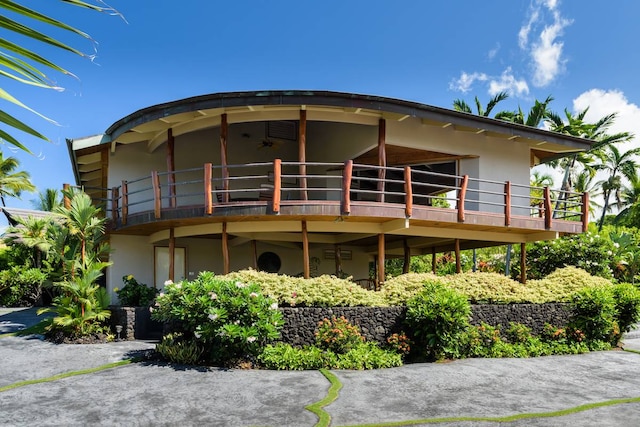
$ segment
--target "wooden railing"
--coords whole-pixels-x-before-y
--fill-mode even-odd
[[[342,214],[351,214],[354,203],[379,203],[403,205],[406,217],[412,217],[415,207],[426,206],[444,209],[456,209],[458,222],[465,222],[467,212],[482,212],[504,215],[504,226],[510,226],[513,216],[529,216],[545,218],[545,228],[550,229],[553,220],[581,221],[585,231],[588,223],[588,194],[560,191],[502,181],[485,180],[468,176],[450,175],[403,167],[385,167],[357,164],[350,160],[343,163],[306,162],[303,175],[299,163],[276,160],[272,162],[230,165],[223,171],[221,166],[207,163],[202,167],[166,172],[152,171],[149,176],[123,181],[120,186],[113,187],[106,202],[106,211],[110,213],[114,223],[126,225],[129,215],[142,212],[153,212],[154,219],[161,219],[164,211],[173,208],[203,206],[205,215],[212,215],[217,207],[240,205],[267,205],[273,213],[279,213],[283,204],[304,204],[331,201],[340,204]],[[559,209],[551,209],[558,202]]]

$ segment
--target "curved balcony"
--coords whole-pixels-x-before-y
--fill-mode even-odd
[[[201,167],[165,172],[152,171],[148,176],[127,180],[107,191],[106,210],[111,219],[111,232],[127,234],[149,234],[172,227],[218,222],[297,220],[356,223],[360,222],[383,223],[404,219],[407,229],[410,225],[508,233],[516,232],[527,234],[549,231],[560,233],[579,233],[586,230],[588,222],[588,195],[512,183],[478,179],[473,177],[444,174],[408,167],[386,167],[358,164],[352,162],[336,163],[289,162],[276,159],[272,162],[222,166],[206,163]]]

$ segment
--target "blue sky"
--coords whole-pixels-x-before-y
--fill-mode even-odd
[[[10,36],[14,40],[34,48],[73,71],[77,78],[51,74],[56,83],[66,89],[60,92],[25,87],[3,80],[2,87],[31,107],[59,123],[55,126],[32,114],[3,107],[46,134],[53,141],[49,144],[24,135],[17,136],[36,153],[34,157],[3,146],[4,154],[18,157],[38,188],[60,188],[64,182],[74,183],[65,139],[102,133],[110,124],[140,108],[185,97],[225,91],[279,89],[319,89],[381,95],[450,108],[456,97],[471,102],[476,95],[484,103],[499,90],[509,91],[510,99],[500,105],[500,109],[529,108],[535,99],[555,98],[551,106],[555,111],[583,109],[589,105],[592,120],[619,111],[616,131],[632,131],[640,136],[640,86],[637,78],[640,67],[640,50],[633,45],[640,39],[640,2],[622,2],[535,0],[434,2],[430,1],[327,0],[319,1],[237,0],[230,2],[183,0],[109,0],[109,4],[123,14],[127,22],[118,17],[87,11],[49,0],[30,0],[28,5],[88,32],[98,43],[94,61],[50,49]],[[91,55],[95,46],[87,40],[51,32]],[[8,205],[28,208],[35,195],[23,194],[23,201],[9,200]]]

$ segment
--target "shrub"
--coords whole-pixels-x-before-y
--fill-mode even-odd
[[[509,327],[505,332],[507,340],[511,343],[525,343],[530,340],[532,336],[530,328],[525,325],[519,323],[510,322]]]
[[[153,287],[149,287],[145,284],[140,283],[135,279],[133,275],[128,275],[122,277],[123,283],[126,285],[120,289],[116,288],[115,291],[120,301],[121,305],[126,306],[147,306],[151,304],[153,300],[159,292],[159,290]]]
[[[395,351],[403,356],[407,356],[411,350],[411,346],[413,343],[404,332],[399,333],[395,333],[387,338],[387,349]]]
[[[404,305],[413,297],[422,291],[426,282],[438,282],[442,279],[431,273],[409,273],[395,277],[386,281],[382,286],[380,293],[387,305],[393,306]]]
[[[333,368],[342,369],[350,369],[355,370],[388,368],[393,367],[402,366],[402,356],[396,352],[383,349],[379,347],[376,343],[369,342],[367,343],[362,343],[343,354],[338,354],[337,365]]]
[[[616,319],[616,306],[615,301],[611,287],[600,286],[596,287],[583,289],[575,293],[571,299],[571,304],[574,314],[569,324],[571,329],[584,333],[586,339],[590,341],[604,341],[611,342],[614,335],[614,329],[617,328]]]
[[[0,306],[31,306],[38,302],[42,294],[42,287],[47,278],[46,273],[37,268],[29,268],[22,266],[15,266],[7,270],[0,271]]]
[[[320,348],[341,354],[349,351],[365,340],[357,326],[353,325],[343,316],[339,318],[333,317],[330,320],[326,318],[319,322],[318,329],[315,334],[316,340],[316,345]]]
[[[158,296],[152,318],[160,321],[178,323],[186,339],[195,339],[204,349],[204,357],[207,361],[218,362],[227,362],[235,359],[257,356],[262,348],[270,341],[279,337],[279,329],[282,325],[282,314],[277,310],[278,305],[271,299],[263,295],[258,285],[229,280],[222,277],[217,277],[211,272],[202,272],[195,281],[184,281],[180,283],[167,283],[164,294]]]
[[[424,290],[410,300],[407,305],[406,322],[413,332],[416,344],[429,359],[441,359],[445,357],[459,357],[459,339],[461,335],[469,325],[470,306],[466,298],[459,293],[437,282],[426,283]]]
[[[192,365],[198,363],[203,355],[204,349],[200,346],[196,340],[190,339],[185,339],[183,335],[179,333],[168,334],[163,337],[161,342],[156,345],[156,349],[163,358],[175,363]]]
[[[612,289],[615,302],[616,312],[616,319],[621,333],[629,332],[634,324],[640,320],[640,290],[633,285],[626,283],[615,285]]]

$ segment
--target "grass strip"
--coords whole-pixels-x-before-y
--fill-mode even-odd
[[[623,347],[623,351],[629,352],[631,353],[640,354],[640,351],[631,349],[624,349]]]
[[[331,417],[327,412],[323,410],[323,407],[328,405],[337,399],[342,385],[337,377],[329,371],[325,369],[320,369],[319,372],[327,378],[331,384],[326,397],[317,402],[316,402],[305,407],[305,409],[315,414],[319,419],[314,427],[327,427],[330,425]]]
[[[511,422],[525,419],[548,418],[564,416],[593,409],[610,406],[631,403],[640,403],[640,397],[616,399],[582,405],[557,411],[533,413],[526,413],[500,417],[452,417],[430,418],[392,422],[386,422],[371,424],[362,424],[343,426],[344,427],[392,427],[407,426],[421,424],[429,424],[449,422],[494,422],[498,423],[507,422]]]
[[[133,363],[137,360],[131,359],[127,359],[120,361],[111,363],[92,368],[84,369],[85,370],[72,371],[48,377],[22,381],[4,386],[0,388],[0,392],[3,392],[28,385],[51,382],[70,377],[89,374]]]

